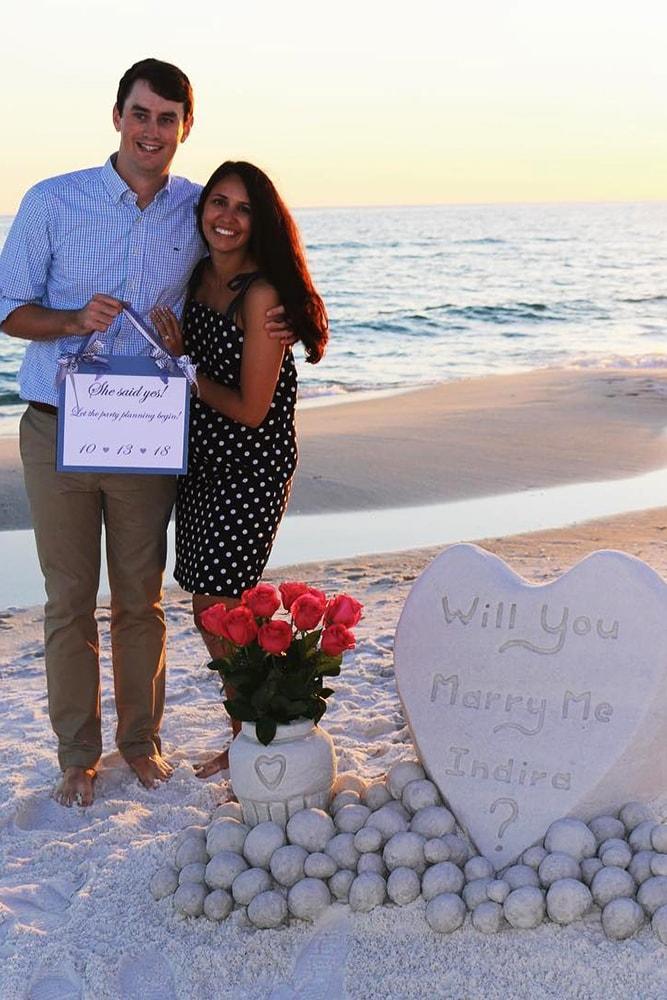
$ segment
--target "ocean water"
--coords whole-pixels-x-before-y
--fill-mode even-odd
[[[301,397],[345,395],[362,390],[395,389],[469,376],[553,366],[667,364],[667,202],[630,204],[470,205],[304,209],[296,212],[313,275],[330,312],[331,342],[325,359],[317,366],[299,364]],[[0,334],[0,428],[14,422],[22,408],[17,397],[16,375],[25,345]],[[12,218],[0,216],[0,245],[4,240]]]

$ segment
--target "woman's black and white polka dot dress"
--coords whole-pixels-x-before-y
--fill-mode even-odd
[[[291,350],[286,350],[270,409],[262,425],[253,429],[232,420],[193,397],[190,414],[188,475],[179,479],[176,524],[176,580],[188,592],[201,595],[240,596],[244,590],[255,585],[263,573],[279,523],[284,513],[297,460],[294,414],[297,390],[296,370]],[[239,278],[240,291],[225,313],[191,299],[186,306],[183,321],[184,347],[201,373],[225,386],[239,387],[244,332],[235,325],[234,318],[247,288],[259,274]]]

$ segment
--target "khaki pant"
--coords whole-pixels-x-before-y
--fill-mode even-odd
[[[166,529],[175,498],[174,476],[95,473],[56,473],[55,464],[57,417],[29,406],[20,421],[20,445],[40,564],[44,575],[47,598],[45,609],[45,654],[50,720],[58,739],[59,766],[95,766],[102,752],[97,623],[95,617],[100,568],[101,528],[104,522],[111,597],[111,636],[115,697],[118,720],[116,742],[126,760],[160,750],[159,729],[164,707],[166,625],[160,602],[166,554]]]

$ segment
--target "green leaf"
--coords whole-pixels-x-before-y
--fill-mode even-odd
[[[276,722],[272,719],[264,717],[258,720],[256,723],[255,729],[257,738],[263,745],[268,746],[274,738],[276,731]]]
[[[329,697],[335,693],[334,689],[328,688],[321,688],[319,693],[321,697],[325,699]]]
[[[255,721],[257,718],[257,713],[249,702],[239,697],[225,700],[223,704],[226,710],[231,717],[239,721]]]

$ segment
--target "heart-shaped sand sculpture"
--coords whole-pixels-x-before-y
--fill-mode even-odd
[[[285,757],[280,754],[271,756],[261,755],[257,757],[254,765],[256,773],[260,781],[267,789],[272,790],[276,789],[281,783],[286,771],[287,762]]]
[[[551,584],[532,585],[515,574],[502,560],[472,545],[456,545],[442,552],[415,582],[403,609],[395,639],[396,682],[413,738],[424,766],[480,852],[501,869],[543,836],[550,822],[567,814],[586,820],[633,800],[647,800],[667,790],[667,584],[642,561],[616,551],[596,551]]]

